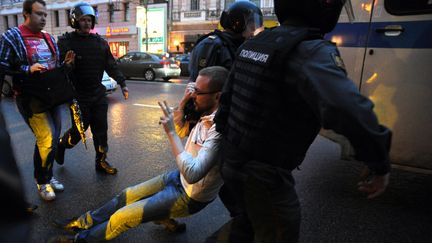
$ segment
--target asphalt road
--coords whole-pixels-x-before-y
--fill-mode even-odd
[[[166,100],[172,105],[176,104],[183,92],[186,80],[173,80],[173,82],[155,82],[133,81],[128,83],[130,91],[130,100],[124,101],[119,91],[109,96],[109,139],[110,151],[108,160],[120,170],[116,176],[108,176],[97,174],[94,169],[94,152],[92,140],[88,141],[88,150],[81,144],[66,152],[66,161],[64,166],[54,165],[54,174],[65,186],[65,191],[57,194],[57,200],[48,203],[39,198],[33,177],[33,158],[34,138],[30,130],[23,121],[11,99],[5,99],[1,106],[5,115],[19,168],[23,179],[28,200],[40,206],[32,218],[32,229],[29,242],[44,242],[49,236],[63,232],[54,227],[51,223],[53,219],[75,216],[101,205],[127,186],[133,185],[175,168],[174,160],[165,135],[157,120],[161,114],[156,101]],[[364,195],[356,190],[356,183],[362,166],[359,162],[339,160],[339,146],[319,136],[312,146],[300,170],[294,172],[297,182],[297,189],[303,209],[300,242],[367,242],[373,243],[432,242],[432,176],[397,170],[393,170],[389,188],[382,197],[372,200],[367,200]],[[228,214],[218,199],[196,215],[179,220],[187,223],[187,232],[180,234],[168,234],[159,226],[149,223],[130,230],[111,242],[131,242],[192,243],[201,242],[212,232],[228,219]],[[70,123],[66,107],[63,111],[63,131],[69,128]],[[87,136],[91,139],[91,132],[87,131]],[[2,195],[3,201],[8,198]]]

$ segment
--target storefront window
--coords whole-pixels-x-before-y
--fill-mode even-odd
[[[199,0],[191,0],[191,10],[199,10]]]
[[[67,22],[69,27],[71,25],[70,18],[70,11],[68,8],[66,11],[65,9],[66,17],[66,24]]]
[[[126,54],[128,51],[129,42],[124,41],[122,42],[109,42],[110,49],[112,53],[115,58],[118,58]]]
[[[114,21],[114,12],[115,14],[114,4],[110,3],[112,4],[108,4],[109,21],[111,23],[115,22]]]
[[[256,6],[261,7],[260,5],[261,1],[262,0],[251,0],[251,2],[253,2]]]
[[[432,13],[432,0],[408,0],[410,1],[404,0],[387,0],[383,3],[385,3],[385,7],[388,12],[394,15],[408,15],[425,14]]]
[[[236,0],[225,0],[225,9],[228,9],[235,1]]]
[[[129,3],[124,3],[124,20],[125,22],[129,22],[130,20],[130,14]]]
[[[4,26],[6,30],[7,28],[8,30],[9,26],[8,16],[3,16],[4,22]]]
[[[99,13],[98,10],[98,6],[94,5],[96,6],[92,6],[95,12],[95,24],[98,24]]]
[[[14,26],[18,26],[18,15],[14,15]]]
[[[55,27],[59,27],[60,23],[59,15],[59,11],[55,10],[57,11],[54,11],[54,25]]]

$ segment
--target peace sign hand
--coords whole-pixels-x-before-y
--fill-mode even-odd
[[[163,103],[159,102],[158,103],[162,110],[164,114],[164,116],[161,116],[160,119],[159,124],[162,124],[164,127],[165,132],[169,135],[170,134],[175,133],[174,123],[173,120],[174,118],[172,109],[169,107],[166,101],[163,101]]]

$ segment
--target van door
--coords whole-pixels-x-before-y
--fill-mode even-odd
[[[382,1],[376,0],[371,7],[371,23],[369,27],[369,32],[360,87],[361,92],[375,103],[375,109],[380,121],[393,131],[391,154],[391,159],[393,163],[419,168],[432,169],[432,36],[432,0],[417,1],[395,0],[388,0]]]
[[[361,93],[370,98],[375,104],[375,110],[381,123],[389,127],[393,132],[391,155],[392,163],[415,168],[432,169],[432,105],[432,0],[350,0],[351,6],[352,14],[347,14],[351,11],[343,11],[335,30],[325,36],[337,44],[350,77],[360,89]],[[343,150],[348,147],[343,141],[336,139],[341,145]],[[351,151],[344,151],[343,158]]]

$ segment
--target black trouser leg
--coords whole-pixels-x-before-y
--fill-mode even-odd
[[[111,166],[107,161],[108,144],[107,142],[108,138],[107,134],[108,130],[107,115],[108,109],[108,105],[107,98],[104,96],[94,104],[91,108],[90,125],[93,136],[95,150],[96,152],[96,156],[95,160],[96,164],[96,170],[103,172],[107,174],[117,174],[117,169]]]
[[[207,243],[214,242],[244,242],[265,243],[293,243],[298,242],[301,217],[300,208],[300,204],[294,186],[294,180],[290,171],[248,158],[245,154],[236,150],[235,147],[228,144],[223,144],[223,156],[222,175],[225,185],[233,192],[237,205],[242,213],[223,226],[220,230],[207,239]]]
[[[92,105],[91,109],[90,124],[91,130],[93,135],[94,145],[96,153],[96,157],[102,156],[100,147],[102,147],[105,153],[108,151],[108,144],[107,142],[108,138],[107,134],[108,128],[107,115],[108,109],[108,105],[106,97],[102,97],[102,98]]]

